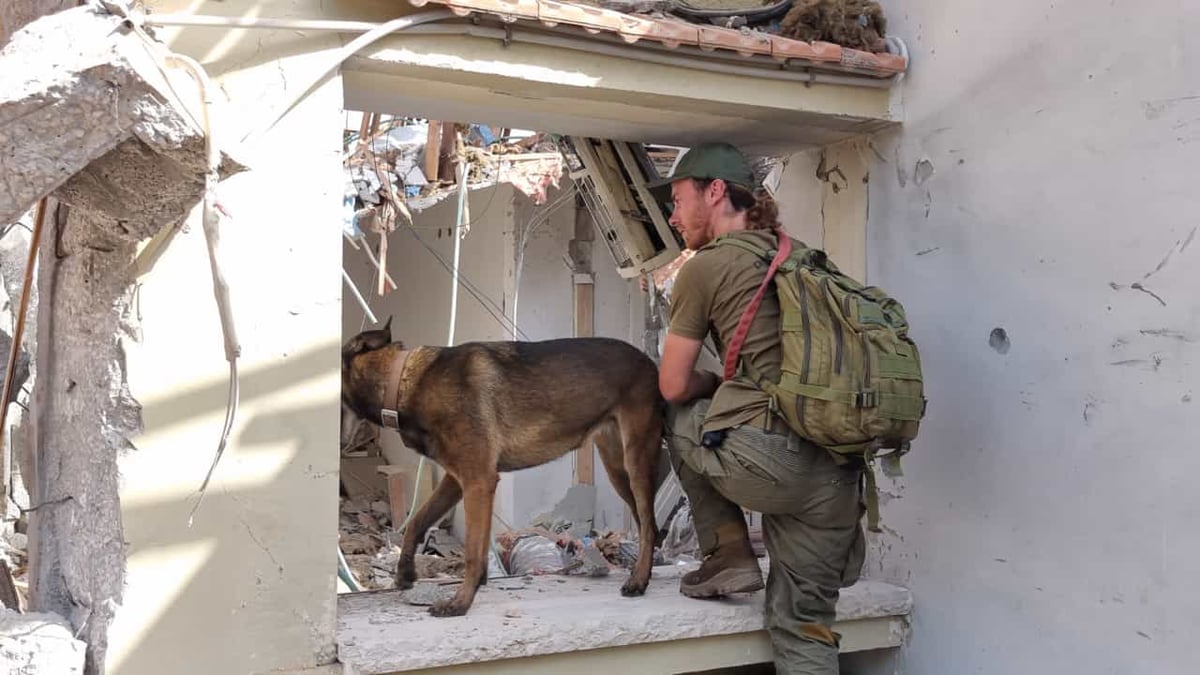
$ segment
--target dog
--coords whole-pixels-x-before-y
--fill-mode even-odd
[[[649,357],[626,342],[607,338],[568,338],[534,342],[474,342],[452,347],[419,346],[411,350],[392,338],[390,317],[382,328],[360,333],[343,344],[342,405],[361,419],[398,432],[406,446],[440,465],[446,472],[426,502],[413,515],[405,531],[395,577],[397,589],[411,588],[416,579],[414,552],[428,530],[461,499],[465,505],[465,578],[452,598],[433,604],[429,611],[440,618],[467,614],[480,584],[485,584],[494,495],[500,474],[541,465],[594,441],[614,488],[633,512],[641,541],[637,560],[620,593],[625,596],[642,596],[649,582],[657,530],[653,509],[663,429],[664,402],[659,392],[657,366]]]

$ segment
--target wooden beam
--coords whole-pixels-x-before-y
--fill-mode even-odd
[[[456,143],[458,128],[458,124],[441,122],[441,135],[439,147],[440,158],[439,162],[438,175],[429,181],[441,180],[441,182],[451,184],[457,181],[456,168],[457,164],[456,153]]]
[[[575,217],[575,236],[569,245],[569,257],[571,261],[573,273],[574,321],[574,336],[579,337],[591,337],[595,335],[595,288],[591,262],[591,250],[594,232],[589,213],[577,203]],[[576,458],[575,480],[577,484],[594,485],[594,447],[589,443],[586,447],[577,449]]]
[[[441,122],[434,120],[428,120],[427,140],[425,148],[424,165],[423,169],[427,182],[436,183],[438,178],[440,154],[441,150]]]
[[[577,274],[574,285],[575,323],[575,336],[580,337],[594,337],[594,283],[590,274]],[[587,277],[582,281],[580,277]]]
[[[574,277],[574,334],[578,337],[590,337],[594,335],[594,286],[592,274],[576,273]],[[594,450],[590,442],[585,446],[576,450],[575,482],[579,484],[594,485]]]

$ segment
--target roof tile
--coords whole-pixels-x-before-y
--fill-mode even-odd
[[[582,28],[592,34],[605,33],[615,34],[628,43],[649,40],[673,49],[681,45],[696,46],[705,51],[730,51],[747,58],[770,57],[780,62],[794,60],[833,70],[845,70],[877,77],[888,77],[906,71],[907,63],[902,56],[886,53],[874,53],[846,48],[827,42],[808,42],[757,31],[743,31],[702,24],[691,23],[675,18],[661,18],[623,13],[597,7],[556,0],[409,0],[412,5],[421,7],[431,2],[444,5],[459,17],[476,12],[494,15],[507,22],[521,20],[538,21],[548,26],[568,25]]]

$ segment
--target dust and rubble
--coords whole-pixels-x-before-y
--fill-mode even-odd
[[[361,590],[393,589],[403,534],[410,513],[432,489],[432,484],[389,480],[394,476],[409,476],[408,468],[390,465],[380,446],[379,431],[374,425],[361,425],[346,432],[342,453],[340,482],[339,545],[351,576]],[[521,528],[501,522],[496,527],[493,545],[489,551],[488,574],[490,581],[546,575],[601,577],[633,568],[640,547],[636,534],[617,529],[595,529],[595,486],[578,484],[569,487],[551,510],[534,516]],[[418,581],[434,583],[461,581],[465,567],[464,545],[444,525],[430,529],[414,554]],[[686,497],[681,495],[661,526],[653,561],[658,566],[696,562],[701,556]],[[761,531],[751,523],[752,540],[761,551]],[[433,591],[420,590],[416,598],[423,603]],[[393,490],[405,490],[404,496],[392,494]],[[410,497],[415,489],[418,499]]]
[[[495,536],[488,557],[488,583],[495,588],[522,589],[529,578],[541,576],[606,577],[618,571],[632,571],[640,547],[636,534],[615,529],[595,530],[589,507],[570,494],[589,494],[575,485],[555,510],[534,517],[528,525],[517,529],[505,526]],[[401,554],[402,529],[397,528],[391,508],[380,489],[372,491],[359,484],[350,495],[341,496],[339,543],[351,575],[362,590],[386,590],[394,587],[396,567]],[[413,604],[427,604],[453,593],[453,585],[463,578],[465,568],[464,545],[446,527],[432,528],[414,554],[418,582],[403,598]],[[686,495],[682,496],[667,521],[660,524],[659,540],[654,548],[653,566],[691,565],[702,558]],[[747,514],[751,544],[759,558],[766,554],[761,525],[756,514]]]

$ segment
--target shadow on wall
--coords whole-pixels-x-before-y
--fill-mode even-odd
[[[109,671],[122,674],[262,672],[285,666],[309,666],[333,660],[336,610],[337,461],[337,407],[308,393],[309,404],[244,415],[191,527],[186,524],[202,475],[187,478],[187,489],[132,500],[122,511],[130,557],[126,607],[118,611],[117,629],[124,619],[137,634],[110,650]],[[327,376],[339,363],[340,345],[330,343],[241,376],[242,402],[248,409],[261,399]],[[161,429],[203,415],[218,415],[224,410],[226,382],[220,381],[144,406],[146,428]],[[312,458],[326,455],[331,458],[325,471],[313,466]],[[139,454],[173,452],[162,445],[138,450]],[[190,447],[212,450],[202,441]],[[177,475],[164,482],[178,485]],[[335,385],[329,397],[339,396]]]

